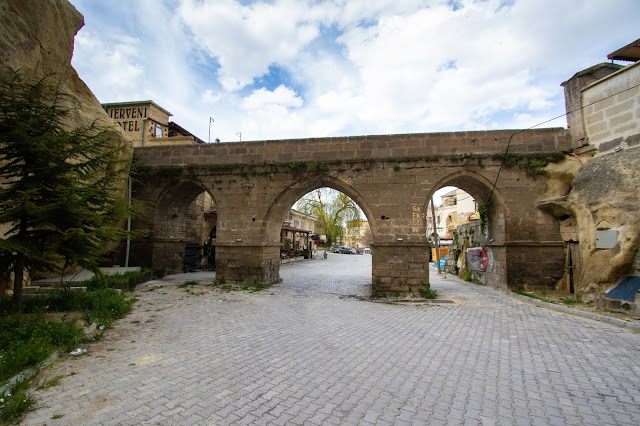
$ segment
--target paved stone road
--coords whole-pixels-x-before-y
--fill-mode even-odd
[[[364,301],[338,294],[363,294],[370,280],[370,256],[332,255],[325,261],[318,260],[282,266],[283,282],[264,292],[225,292],[203,285],[193,287],[190,295],[176,285],[183,276],[142,285],[134,312],[119,322],[100,341],[88,345],[89,356],[64,357],[46,372],[50,379],[61,376],[58,384],[34,392],[40,408],[27,416],[24,424],[310,424],[380,424],[568,424],[587,425],[640,424],[640,333],[532,306],[497,292],[457,280],[432,278],[433,285],[443,297],[460,301],[454,305],[396,305]],[[190,274],[198,279],[211,280],[206,274]]]

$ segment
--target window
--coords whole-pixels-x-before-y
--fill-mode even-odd
[[[162,128],[159,124],[156,124],[155,131],[155,137],[157,138],[161,138],[163,137],[163,133]]]

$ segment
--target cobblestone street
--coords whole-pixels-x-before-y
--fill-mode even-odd
[[[283,282],[260,292],[226,291],[207,285],[214,279],[211,273],[187,274],[142,284],[135,293],[139,299],[130,315],[119,321],[99,341],[86,345],[88,356],[64,356],[45,372],[48,378],[60,377],[58,384],[34,392],[39,408],[26,416],[24,424],[222,424],[363,424],[515,424],[636,425],[640,423],[640,334],[622,328],[533,306],[501,293],[452,278],[441,278],[431,269],[431,281],[440,298],[455,300],[456,304],[402,304],[376,303],[346,296],[366,296],[371,290],[371,256],[329,254],[328,259],[286,264],[281,267]],[[184,289],[177,285],[193,278],[202,284]]]

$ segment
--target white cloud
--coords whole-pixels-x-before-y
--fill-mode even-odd
[[[212,90],[210,89],[206,89],[202,94],[200,98],[200,102],[207,104],[214,104],[218,102],[222,99],[222,94],[218,93],[214,94]]]
[[[454,9],[448,0],[241,0],[181,0],[177,6],[172,2],[113,0],[113,6],[100,11],[132,9],[112,16],[93,16],[77,36],[74,66],[102,102],[144,99],[151,99],[173,112],[175,121],[199,136],[207,135],[210,116],[215,118],[211,137],[237,141],[236,133],[242,130],[243,140],[280,138],[528,127],[564,112],[564,98],[560,83],[577,72],[604,60],[607,54],[637,38],[637,18],[640,14],[640,3],[635,0],[613,0],[606,2],[575,0],[484,0],[458,0]],[[83,14],[98,4],[87,0],[71,0]],[[610,31],[609,22],[616,22],[616,33]],[[100,29],[91,26],[99,17]],[[561,120],[546,125],[564,125]]]
[[[85,30],[76,35],[72,63],[79,74],[90,86],[97,93],[108,93],[108,97],[99,99],[103,102],[118,101],[124,99],[131,99],[131,95],[138,96],[139,81],[145,73],[143,64],[133,61],[140,56],[141,44],[139,39],[125,35],[116,36],[111,42],[107,42],[99,36]]]
[[[271,106],[288,107],[298,107],[302,106],[303,102],[301,98],[297,97],[296,93],[291,89],[284,86],[285,85],[281,85],[272,91],[262,88],[255,91],[250,95],[243,99],[242,106],[248,110],[259,110],[259,109]]]
[[[218,59],[220,66],[218,78],[223,88],[229,91],[238,90],[250,84],[255,78],[268,72],[269,65],[276,63],[286,63],[293,60],[302,48],[318,35],[318,25],[306,22],[302,19],[307,9],[305,3],[294,0],[276,0],[273,4],[258,2],[245,6],[233,0],[223,0],[205,3],[196,3],[192,0],[184,0],[178,9],[179,15],[192,32],[201,45],[214,57]]]

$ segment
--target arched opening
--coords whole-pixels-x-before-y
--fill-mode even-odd
[[[198,269],[215,269],[215,250],[214,243],[216,239],[217,221],[217,212],[215,200],[201,183],[193,181],[182,181],[169,187],[158,197],[154,214],[153,227],[150,237],[153,243],[153,269],[173,273],[192,271]]]
[[[440,259],[439,265],[448,273],[454,274],[465,280],[498,288],[504,286],[505,280],[504,250],[505,232],[505,207],[500,194],[486,178],[471,172],[459,172],[443,179],[432,188],[427,201],[427,236],[433,247],[431,254],[432,266],[432,273],[438,270],[436,262]],[[485,214],[481,214],[479,207],[485,203],[491,198],[490,206]],[[430,207],[433,198],[434,208]]]
[[[279,242],[279,274],[289,286],[293,286],[296,290],[308,292],[324,292],[366,296],[371,292],[372,264],[371,247],[374,233],[369,219],[370,213],[365,201],[357,191],[338,180],[334,180],[325,177],[297,183],[284,190],[271,205],[263,227],[265,238],[272,243]],[[305,266],[305,276],[290,276],[286,264],[305,258],[312,261]],[[343,207],[343,213],[350,209],[351,213],[330,217]]]

